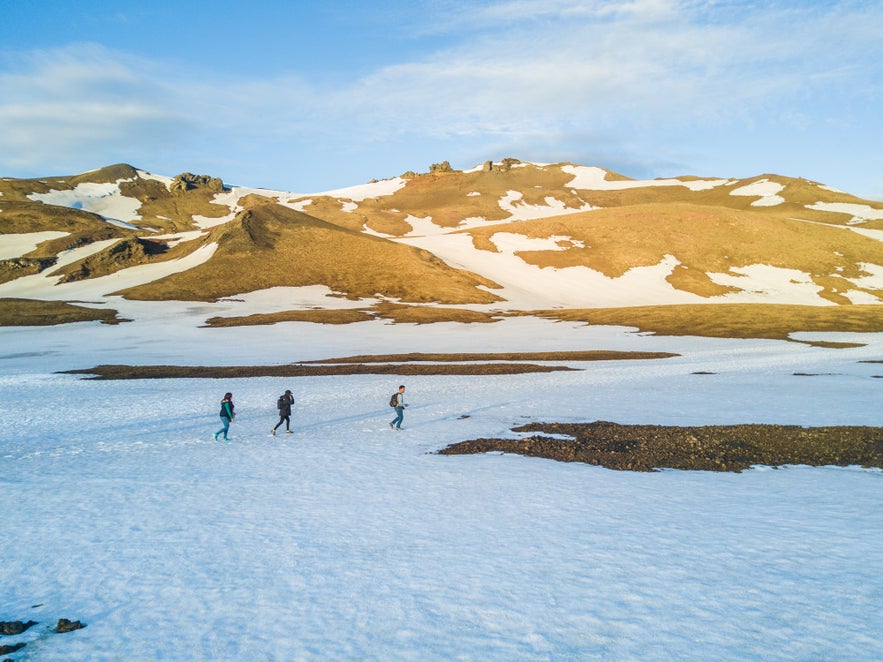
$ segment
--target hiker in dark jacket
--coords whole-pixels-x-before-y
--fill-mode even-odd
[[[218,441],[218,436],[223,432],[224,436],[223,440],[229,440],[228,436],[228,432],[231,422],[235,421],[234,405],[232,399],[232,393],[227,392],[221,402],[220,415],[221,422],[223,427],[221,429],[214,433],[214,439]]]
[[[277,430],[282,424],[284,422],[286,426],[286,433],[291,435],[290,424],[291,408],[294,402],[291,390],[286,390],[284,394],[277,399],[277,406],[280,418],[275,427],[271,430],[271,434],[275,435]]]

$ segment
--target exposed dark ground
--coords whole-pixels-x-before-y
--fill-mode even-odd
[[[581,362],[607,360],[635,360],[669,358],[679,355],[670,353],[592,350],[578,351],[516,353],[423,354],[417,353],[407,354],[367,355],[311,361],[271,366],[154,366],[100,365],[93,368],[65,371],[65,374],[80,374],[93,375],[95,379],[109,380],[163,378],[235,378],[268,376],[287,377],[369,374],[424,375],[496,375],[559,371],[578,369],[562,365],[553,366],[527,363],[527,361],[561,362],[572,361]]]
[[[211,378],[294,377],[366,374],[421,375],[498,375],[575,370],[565,366],[554,366],[520,363],[499,363],[461,364],[453,363],[444,365],[434,364],[365,364],[313,365],[295,364],[271,366],[170,366],[166,365],[150,366],[102,365],[92,368],[63,371],[63,374],[75,374],[92,375],[92,379],[107,380],[180,378]]]
[[[862,426],[808,427],[761,424],[719,425],[692,427],[645,425],[623,425],[607,422],[569,424],[557,423],[534,423],[514,428],[513,431],[538,433],[521,439],[478,439],[456,443],[438,452],[444,455],[483,453],[497,451],[569,462],[583,462],[618,470],[651,471],[664,468],[739,472],[754,465],[780,466],[790,464],[883,467],[883,428]],[[572,440],[545,435],[568,435]]]

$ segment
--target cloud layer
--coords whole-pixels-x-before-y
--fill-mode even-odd
[[[387,29],[408,29],[425,48],[412,49],[408,58],[349,77],[342,63],[294,64],[289,72],[266,77],[258,71],[244,77],[180,62],[176,53],[136,55],[94,44],[66,44],[50,50],[8,54],[0,71],[0,166],[5,174],[49,173],[129,160],[161,167],[202,168],[255,185],[282,186],[283,182],[260,180],[274,171],[303,179],[296,162],[305,158],[315,178],[327,177],[328,186],[349,183],[335,178],[346,159],[355,170],[374,161],[379,168],[418,169],[439,150],[436,160],[515,156],[561,160],[596,155],[649,171],[666,167],[726,164],[726,159],[704,155],[704,150],[725,153],[734,137],[757,142],[756,172],[770,169],[762,145],[788,135],[855,131],[880,133],[868,123],[880,102],[883,47],[874,27],[883,24],[883,9],[872,3],[755,3],[642,0],[623,3],[521,0],[495,3],[436,2],[408,15],[410,21]],[[877,134],[868,146],[880,153],[883,139]]]

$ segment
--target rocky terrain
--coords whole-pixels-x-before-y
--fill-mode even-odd
[[[533,423],[513,428],[513,432],[532,434],[518,439],[477,439],[450,445],[438,452],[443,455],[503,452],[570,462],[583,462],[617,470],[640,471],[671,469],[715,471],[742,471],[754,465],[779,466],[785,465],[840,466],[856,465],[883,468],[883,428],[862,426],[809,427],[755,424],[745,425],[715,425],[692,427],[649,425],[625,425],[600,421],[591,423]]]

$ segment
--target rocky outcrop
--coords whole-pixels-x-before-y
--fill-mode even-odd
[[[72,621],[68,619],[62,618],[57,621],[56,630],[57,633],[65,633],[74,631],[86,627],[81,621]]]
[[[187,172],[175,176],[172,181],[169,187],[171,192],[176,195],[182,195],[192,190],[201,189],[207,190],[211,192],[219,193],[225,190],[225,186],[220,178],[203,175],[197,175]]]
[[[429,172],[432,173],[448,173],[455,172],[448,161],[444,161],[440,163],[431,164]]]
[[[56,263],[56,258],[48,258],[42,259],[21,257],[4,260],[0,260],[0,283],[11,281],[21,277],[35,274],[40,272]]]
[[[161,243],[134,237],[117,242],[106,249],[94,254],[59,271],[63,276],[60,282],[65,283],[106,275],[124,268],[147,263],[151,255],[158,255],[167,251],[167,246]]]
[[[9,636],[17,635],[22,633],[37,623],[36,621],[31,620],[26,622],[20,621],[0,622],[0,635]]]

